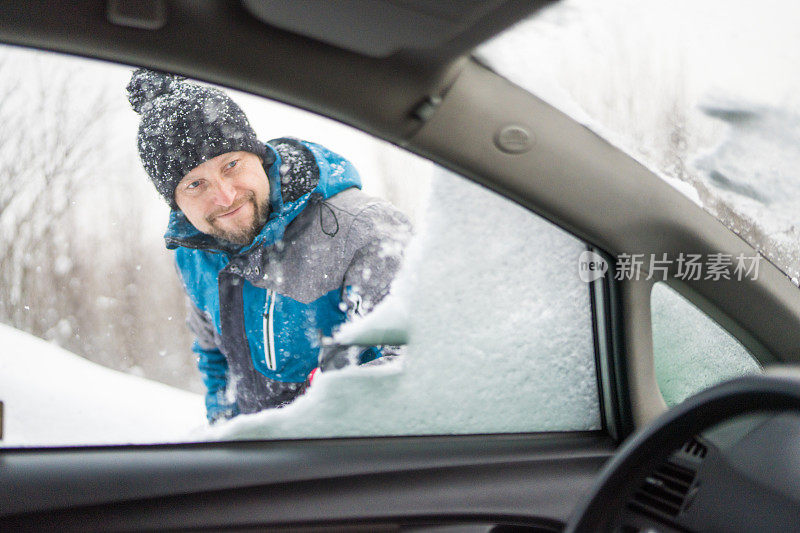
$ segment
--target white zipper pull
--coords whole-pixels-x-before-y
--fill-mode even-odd
[[[267,310],[263,316],[263,326],[264,344],[265,360],[267,368],[274,371],[277,367],[274,346],[273,313],[274,311],[274,292],[268,289],[267,292]]]

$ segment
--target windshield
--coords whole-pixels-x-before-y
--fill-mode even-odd
[[[619,0],[612,2],[566,0],[515,26],[478,49],[475,55],[502,75],[580,121],[638,159],[737,233],[791,277],[795,285],[799,283],[800,233],[795,209],[800,199],[800,91],[796,90],[800,82],[800,34],[796,29],[800,6],[790,1],[753,2],[712,0]]]

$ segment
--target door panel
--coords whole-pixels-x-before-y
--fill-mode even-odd
[[[2,462],[2,493],[0,501],[0,527],[71,530],[106,529],[216,528],[253,525],[350,524],[365,522],[398,524],[494,520],[552,527],[565,520],[577,500],[614,449],[612,440],[598,432],[539,435],[512,435],[223,443],[162,447],[130,447],[85,449],[5,450]]]

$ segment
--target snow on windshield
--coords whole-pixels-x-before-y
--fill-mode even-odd
[[[516,26],[478,49],[476,55],[504,76],[575,118],[633,155],[736,232],[790,276],[796,285],[800,280],[800,233],[796,211],[800,194],[800,36],[795,26],[800,17],[800,4],[787,0],[770,0],[758,3],[720,0],[617,0],[599,3],[593,0],[565,0]]]

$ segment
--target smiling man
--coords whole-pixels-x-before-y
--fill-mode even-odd
[[[194,227],[204,233],[214,235],[233,244],[244,245],[249,244],[266,222],[269,211],[269,188],[267,175],[261,158],[249,152],[237,151],[219,155],[201,164],[191,171],[183,178],[174,191],[175,202]]]
[[[206,401],[209,421],[286,405],[303,392],[314,369],[338,368],[350,363],[365,363],[383,355],[377,346],[353,354],[319,342],[346,320],[368,311],[387,294],[411,231],[407,218],[388,203],[361,193],[358,173],[347,160],[314,143],[287,138],[261,143],[241,110],[223,91],[191,83],[174,76],[141,69],[135,71],[128,86],[129,102],[142,117],[138,132],[139,155],[148,176],[172,209],[165,242],[174,251],[178,271],[191,304],[189,326],[197,337],[193,346],[207,390]]]

